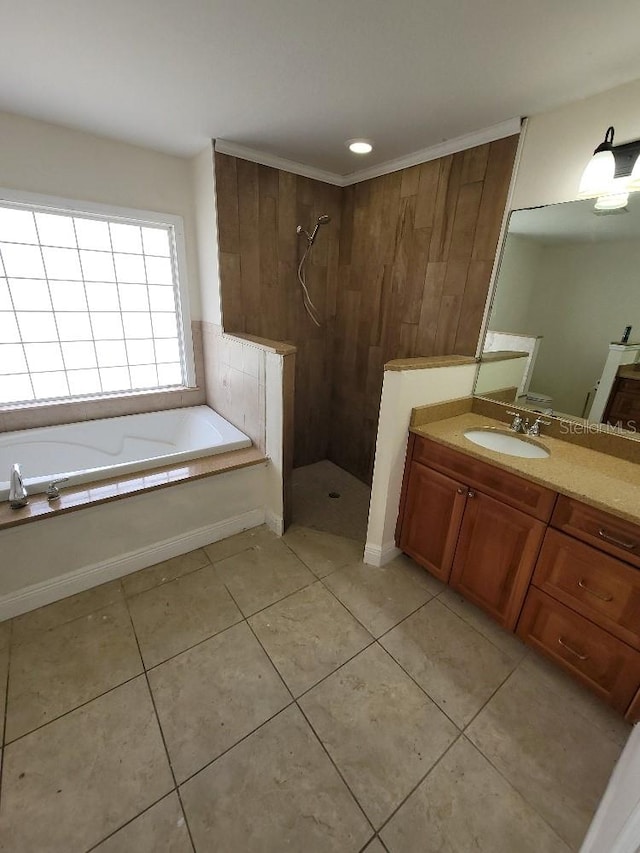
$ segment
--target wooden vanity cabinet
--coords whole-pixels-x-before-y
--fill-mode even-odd
[[[637,690],[640,677],[640,653],[604,630],[538,589],[530,587],[518,626],[518,634],[529,644],[567,671],[618,710],[625,713]]]
[[[412,434],[409,442],[396,536],[398,546],[442,581],[447,583],[509,630],[516,630],[520,637],[623,713],[630,722],[640,722],[640,527],[434,441]]]
[[[410,464],[404,519],[400,535],[400,548],[444,583],[448,583],[467,497],[468,487],[460,482],[416,462]]]
[[[544,523],[478,491],[470,490],[458,541],[450,579],[451,586],[488,613],[505,628],[514,630],[526,594],[546,528]]]
[[[406,467],[397,538],[399,547],[441,580],[449,583],[508,629],[514,629],[535,564],[536,559],[555,500],[554,493],[495,467],[418,436],[412,436]]]

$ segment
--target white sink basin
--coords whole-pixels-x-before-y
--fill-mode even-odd
[[[465,431],[464,436],[472,442],[487,449],[513,456],[528,458],[546,458],[550,456],[550,452],[540,444],[529,439],[488,428],[490,429],[472,429]]]

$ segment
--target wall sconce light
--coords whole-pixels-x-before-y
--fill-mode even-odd
[[[578,193],[578,198],[588,198],[597,197],[596,210],[601,211],[618,210],[627,206],[629,192],[640,191],[640,140],[614,146],[614,129],[611,125],[606,132],[604,140],[595,150],[591,159],[585,168],[581,180]]]

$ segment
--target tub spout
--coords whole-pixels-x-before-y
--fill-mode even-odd
[[[23,482],[19,464],[15,463],[12,467],[10,478],[9,502],[12,509],[18,509],[27,505],[28,501],[28,494]]]

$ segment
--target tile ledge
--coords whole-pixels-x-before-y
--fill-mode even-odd
[[[245,343],[249,343],[266,350],[283,356],[297,353],[297,346],[285,342],[272,340],[244,333],[234,333],[226,331],[222,333],[224,337],[239,340]]]
[[[400,371],[437,368],[450,366],[471,365],[477,363],[477,359],[471,356],[453,355],[439,356],[421,357],[401,359],[394,359],[384,364],[384,371]]]
[[[115,480],[96,481],[64,490],[59,501],[53,507],[43,494],[34,495],[26,507],[19,510],[12,510],[6,501],[0,505],[0,531],[42,519],[54,517],[86,508],[171,486],[268,462],[268,458],[256,446],[191,460],[185,463],[155,468]]]

